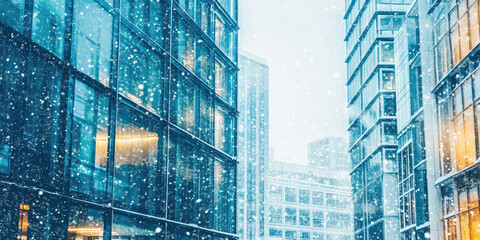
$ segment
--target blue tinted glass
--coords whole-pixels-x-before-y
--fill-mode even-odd
[[[112,38],[113,16],[92,0],[76,0],[74,8],[74,24],[72,50],[72,62],[77,69],[95,79],[106,85],[109,85],[112,47]]]
[[[35,0],[34,5],[33,13],[35,17],[33,19],[33,26],[32,39],[46,49],[55,54],[58,58],[63,58],[63,50],[65,26],[65,0]]]
[[[95,92],[93,89],[76,80],[75,88],[74,109],[74,117],[72,129],[72,152],[71,175],[71,184],[70,186],[72,190],[99,197],[104,197],[106,193],[108,144],[109,108],[109,102],[108,98]]]
[[[0,22],[2,22],[6,24],[20,32],[22,31],[23,27],[24,6],[25,6],[24,0],[3,0],[1,1],[0,2]]]

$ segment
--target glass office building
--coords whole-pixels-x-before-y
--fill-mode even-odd
[[[477,160],[480,156],[479,129],[480,119],[480,48],[479,1],[471,0],[456,1],[449,0],[447,1],[430,1],[428,7],[429,15],[433,28],[428,30],[433,40],[431,47],[435,61],[434,71],[435,75],[432,81],[436,110],[437,162],[435,186],[441,196],[439,206],[440,212],[438,222],[442,225],[438,228],[443,230],[440,235],[445,239],[480,239],[479,197],[480,169]]]
[[[265,60],[245,51],[240,51],[238,64],[240,69],[238,80],[238,109],[240,112],[238,127],[238,148],[237,193],[237,233],[241,239],[264,239],[265,231],[265,181],[266,167],[269,157],[269,70]]]
[[[236,239],[236,191],[237,53],[237,0],[174,0],[2,0],[0,4],[0,70],[0,217],[0,239]]]
[[[438,204],[434,201],[438,196],[434,186],[435,180],[431,170],[435,169],[435,158],[433,148],[433,138],[434,106],[431,100],[432,78],[432,54],[425,48],[431,44],[429,30],[425,31],[425,26],[430,26],[426,9],[428,4],[423,1],[415,1],[410,7],[404,24],[395,37],[395,66],[398,142],[397,160],[398,168],[398,179],[400,234],[402,239],[439,239],[436,220],[438,213]]]
[[[397,139],[394,55],[394,36],[403,24],[405,20],[406,11],[412,0],[380,0],[372,1],[346,0],[346,10],[345,19],[346,23],[347,73],[347,86],[349,121],[348,131],[350,136],[349,149],[352,163],[351,180],[353,189],[355,239],[383,239],[394,240],[399,239],[399,228],[397,196],[398,177],[396,165]]]

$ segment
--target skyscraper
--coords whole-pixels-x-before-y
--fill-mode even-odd
[[[237,212],[238,216],[237,221],[237,231],[241,239],[255,240],[260,239],[264,239],[265,229],[265,181],[266,165],[269,159],[269,70],[265,60],[244,51],[240,51],[238,64],[240,69],[238,81],[238,110],[240,113],[238,125],[238,150],[237,193],[238,205]]]
[[[4,0],[0,2],[0,93],[0,239],[236,239],[236,181],[237,61],[237,0],[209,1],[121,0]]]
[[[396,160],[397,144],[396,105],[394,83],[395,72],[394,65],[394,36],[402,25],[405,19],[406,11],[410,4],[411,0],[399,1],[369,1],[347,0],[345,18],[346,23],[347,73],[347,86],[349,121],[348,129],[350,137],[349,148],[352,164],[351,179],[353,188],[354,208],[354,227],[356,239],[383,239],[394,240],[399,239],[399,222],[397,180],[398,171],[394,168]]]

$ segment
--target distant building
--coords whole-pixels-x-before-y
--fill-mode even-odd
[[[308,165],[320,168],[323,168],[339,170],[350,170],[350,161],[348,155],[347,142],[343,138],[335,137],[328,137],[308,144]]]
[[[238,125],[238,156],[237,187],[238,191],[237,196],[237,232],[241,239],[247,239],[251,240],[264,238],[265,214],[264,216],[265,209],[264,205],[265,197],[265,178],[266,164],[269,159],[269,143],[268,139],[269,133],[269,95],[268,91],[269,79],[269,70],[265,60],[244,51],[240,51],[239,60],[238,103],[238,109],[240,113]]]
[[[302,165],[277,162],[270,162],[267,177],[267,199],[266,204],[267,210],[266,239],[278,240],[283,239],[289,240],[298,239],[305,240],[309,239],[316,240],[348,240],[352,239],[353,227],[353,221],[350,180],[348,171],[334,171]]]

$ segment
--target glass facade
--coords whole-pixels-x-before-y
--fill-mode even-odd
[[[265,60],[245,51],[240,51],[239,58],[238,104],[238,108],[240,112],[238,128],[238,158],[239,163],[237,169],[237,232],[241,239],[265,239],[265,213],[267,212],[265,206],[265,188],[266,166],[268,165],[269,153],[269,70]]]
[[[236,231],[237,77],[237,1],[97,0],[1,0],[0,27],[0,92],[0,152],[0,239],[237,239]]]
[[[479,116],[478,103],[480,83],[478,71],[480,64],[478,46],[480,42],[478,0],[450,1],[441,1],[436,5],[431,5],[431,18],[434,28],[430,33],[433,39],[435,66],[434,88],[433,93],[435,98],[436,108],[437,143],[439,147],[437,154],[437,162],[439,166],[436,173],[439,179],[437,183],[441,199],[442,210],[439,214],[443,231],[440,235],[445,239],[480,239],[478,213],[478,185],[479,185],[477,160],[479,156]]]
[[[382,239],[395,240],[399,239],[398,209],[397,204],[397,176],[395,156],[397,145],[397,112],[395,90],[395,59],[394,38],[405,21],[408,8],[413,1],[409,0],[391,1],[372,1],[346,0],[346,10],[345,19],[346,23],[347,73],[347,86],[349,130],[349,149],[352,167],[351,176],[353,191],[355,239]]]

